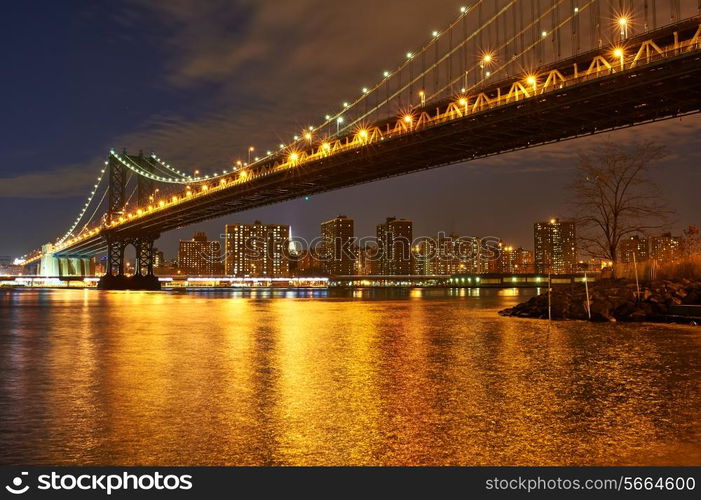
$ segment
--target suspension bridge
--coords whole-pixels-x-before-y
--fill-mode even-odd
[[[395,70],[384,72],[374,86],[360,87],[357,99],[343,103],[335,113],[324,115],[321,123],[297,132],[290,142],[279,145],[261,157],[251,157],[255,149],[250,148],[248,161],[239,161],[211,174],[186,173],[153,154],[110,151],[93,189],[74,222],[64,235],[23,257],[22,263],[42,275],[88,274],[90,258],[107,253],[106,275],[100,280],[103,288],[155,289],[160,286],[153,274],[153,245],[163,232],[241,211],[353,185],[613,130],[686,115],[701,111],[701,0],[644,1],[594,0],[478,0],[460,8],[459,16],[444,31],[433,31],[422,47],[406,53]],[[124,250],[131,245],[136,249],[135,275],[125,277]]]

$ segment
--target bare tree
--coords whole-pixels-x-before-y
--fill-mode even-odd
[[[701,253],[701,231],[698,226],[692,224],[683,230],[683,238],[682,243],[684,254],[687,259],[693,256]]]
[[[572,202],[578,227],[578,239],[583,250],[592,256],[618,262],[618,246],[624,238],[637,234],[643,234],[662,229],[668,222],[672,212],[661,196],[659,188],[649,175],[651,166],[666,156],[665,147],[651,142],[635,143],[629,146],[624,146],[607,142],[579,154],[579,158],[576,176],[570,187],[573,194]]]

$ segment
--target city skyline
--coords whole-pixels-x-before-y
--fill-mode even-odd
[[[287,277],[310,273],[333,275],[439,275],[448,276],[462,274],[576,274],[585,270],[597,272],[607,266],[607,260],[588,256],[575,247],[576,223],[555,219],[533,223],[533,250],[492,236],[463,235],[457,233],[413,234],[411,220],[387,216],[384,222],[376,225],[376,235],[363,236],[354,234],[352,217],[341,215],[320,223],[320,232],[309,240],[291,236],[293,227],[273,223],[265,224],[257,220],[250,224],[227,224],[221,241],[209,240],[206,233],[196,232],[191,239],[180,240],[177,257],[168,260],[175,268],[165,264],[162,251],[158,251],[160,263],[154,266],[168,269],[170,273],[198,276],[230,276]],[[632,236],[620,242],[620,264],[629,264],[639,262],[654,261],[658,264],[674,263],[683,257],[684,237],[662,232]],[[404,258],[384,254],[383,248],[397,246]]]
[[[283,224],[259,222],[226,224],[215,237],[197,229],[190,238],[178,240],[175,253],[168,253],[154,247],[154,268],[169,269],[172,274],[199,276],[295,276],[299,266],[329,275],[404,274],[390,269],[390,265],[377,249],[385,234],[387,225],[397,222],[409,224],[400,239],[406,239],[404,253],[409,253],[410,259],[400,265],[407,274],[441,275],[497,273],[502,274],[547,274],[550,269],[555,274],[573,274],[585,269],[596,271],[606,266],[606,260],[588,255],[574,243],[575,222],[556,218],[530,224],[531,236],[530,245],[517,244],[500,236],[451,233],[442,230],[427,234],[413,234],[413,220],[394,216],[386,217],[384,223],[375,224],[375,234],[364,235],[354,233],[354,217],[340,215],[319,223],[320,231],[308,238],[294,235],[294,228]],[[633,235],[619,244],[620,264],[634,264],[633,253],[639,264],[651,260],[660,263],[673,262],[683,256],[684,237],[670,232],[658,231]],[[103,255],[93,261],[68,265],[94,269],[97,274],[103,273],[106,259]],[[268,249],[275,249],[272,256],[252,259],[243,256],[246,252],[244,241],[255,241],[252,251],[267,254]],[[347,246],[354,252],[353,260],[345,263],[335,262],[332,256],[343,255],[341,248]],[[18,269],[11,256],[0,255],[0,270]],[[465,257],[465,239],[473,239],[474,261]],[[128,273],[134,272],[134,262],[126,252],[125,266]],[[327,250],[323,243],[326,236],[334,242],[335,250]],[[484,249],[496,249],[494,258],[483,259]],[[565,239],[561,241],[558,233],[567,227]],[[332,272],[339,267],[353,272]],[[573,247],[563,254],[562,245]],[[283,254],[296,255],[293,259],[283,258]],[[289,243],[289,248],[283,250],[283,242]],[[256,267],[266,270],[257,274]],[[23,274],[18,270],[8,274]],[[388,272],[382,273],[383,265]]]

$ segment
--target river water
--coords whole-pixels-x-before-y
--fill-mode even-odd
[[[155,292],[104,292],[93,290],[0,290],[0,464],[112,464],[119,465],[312,464],[606,465],[701,464],[701,328],[667,325],[559,323],[498,317],[497,311],[523,300],[532,292],[434,289],[348,292],[317,290],[293,292],[287,290]]]

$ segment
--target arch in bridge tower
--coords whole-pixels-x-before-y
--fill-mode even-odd
[[[124,269],[124,251],[126,246],[124,241],[115,237],[107,236],[107,257],[106,276],[125,276]]]
[[[133,235],[126,237],[108,236],[108,250],[107,273],[100,279],[99,288],[106,289],[160,290],[160,282],[154,274],[154,243],[158,235],[148,235]],[[125,273],[124,257],[125,251],[131,244],[135,249],[135,262],[134,275],[129,277]]]
[[[158,236],[149,235],[147,236],[141,236],[130,239],[130,243],[135,247],[136,252],[135,273],[135,277],[154,277],[154,251],[153,253],[154,243]]]

